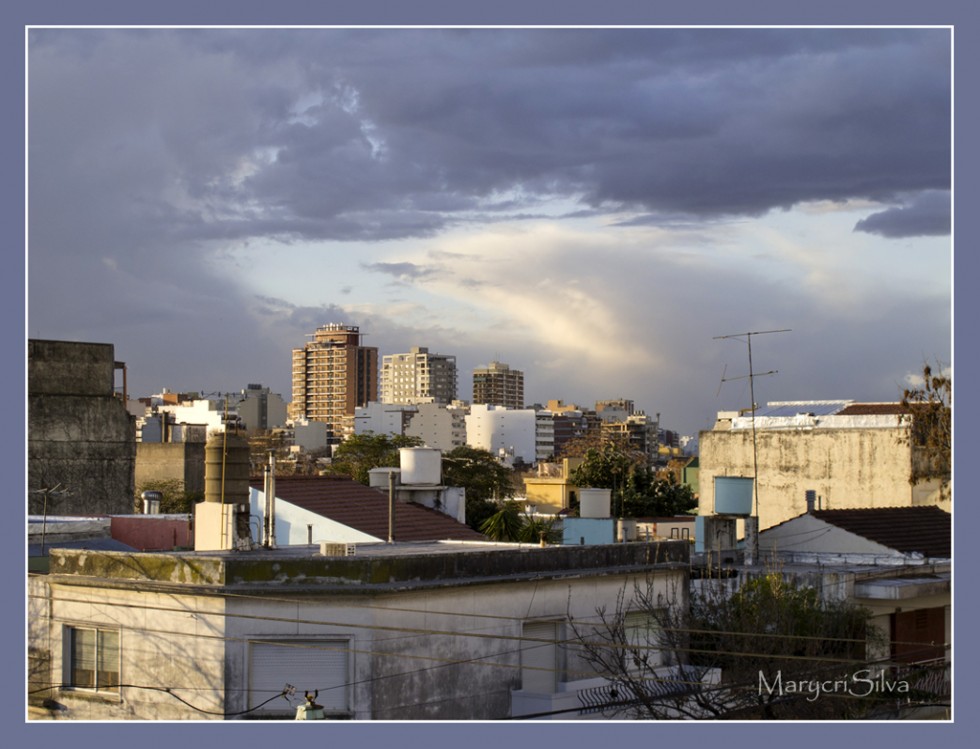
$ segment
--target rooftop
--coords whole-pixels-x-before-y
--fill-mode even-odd
[[[919,553],[926,557],[946,559],[951,558],[951,514],[934,506],[859,509],[816,510],[809,514],[814,517],[867,539],[904,553]]]
[[[162,591],[187,591],[208,592],[276,590],[308,594],[338,593],[359,594],[515,581],[645,572],[654,568],[687,569],[690,545],[685,540],[584,546],[546,546],[511,544],[448,542],[373,544],[356,545],[351,556],[321,556],[319,546],[298,546],[248,551],[172,552],[132,553],[52,550],[51,574],[59,583],[129,588],[134,584]]]
[[[377,538],[387,539],[388,535],[388,498],[387,493],[363,485],[348,478],[328,477],[287,476],[276,478],[275,493],[277,498]],[[442,540],[485,541],[485,536],[439,511],[409,502],[398,502],[396,507],[395,540],[409,542]],[[263,486],[262,478],[252,479],[251,486],[261,491]]]

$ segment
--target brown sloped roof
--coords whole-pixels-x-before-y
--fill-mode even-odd
[[[951,515],[935,506],[825,510],[816,510],[809,514],[814,517],[867,539],[904,553],[918,552],[927,557],[938,558],[951,558]]]
[[[908,409],[904,407],[901,403],[854,403],[850,404],[838,412],[837,415],[857,416],[864,415],[901,415],[907,413]]]
[[[383,540],[388,537],[388,495],[349,479],[333,477],[284,476],[276,478],[275,494],[277,498]],[[395,539],[401,541],[467,540],[487,541],[485,536],[439,511],[413,503],[398,502],[396,509]],[[261,490],[263,486],[261,479],[253,479],[250,485]]]

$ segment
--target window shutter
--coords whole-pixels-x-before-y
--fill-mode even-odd
[[[296,687],[298,697],[302,699],[304,693],[320,690],[316,701],[327,711],[346,712],[350,709],[348,693],[349,644],[347,640],[326,640],[320,641],[250,642],[249,671],[249,707],[254,708],[281,693],[287,683]],[[279,712],[292,709],[284,699],[273,699],[260,710]]]

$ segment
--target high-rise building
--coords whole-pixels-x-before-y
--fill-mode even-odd
[[[378,383],[377,371],[378,351],[376,347],[362,346],[359,327],[340,324],[328,324],[319,327],[304,347],[292,350],[292,395],[291,418],[325,422],[336,437],[352,431],[355,408],[376,399]]]
[[[501,406],[512,409],[524,409],[524,376],[522,371],[512,369],[505,363],[493,361],[487,367],[474,369],[473,378],[473,405],[479,405],[484,404]]]
[[[457,373],[455,356],[431,353],[424,347],[413,347],[409,353],[388,355],[383,357],[381,372],[381,402],[387,404],[421,404],[426,403],[449,404],[457,398]]]

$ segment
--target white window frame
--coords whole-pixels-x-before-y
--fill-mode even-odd
[[[122,656],[122,638],[120,629],[87,624],[64,624],[63,629],[63,685],[66,689],[119,696],[121,688]],[[81,632],[94,632],[94,666],[92,678],[93,684],[78,684],[75,677],[77,652],[75,641],[75,634]],[[107,646],[102,643],[106,636],[115,637],[115,671],[99,668],[103,653]],[[100,684],[100,676],[103,673],[116,676],[114,683],[108,678],[108,684]]]

